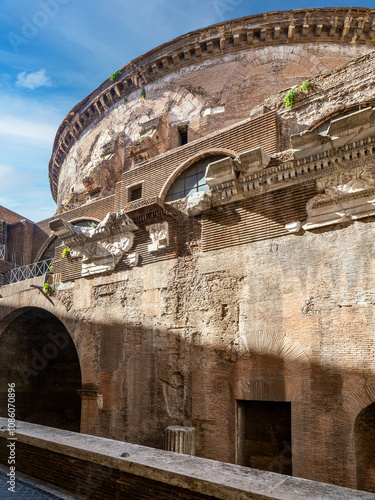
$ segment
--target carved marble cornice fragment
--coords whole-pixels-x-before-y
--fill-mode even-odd
[[[72,258],[82,257],[82,276],[97,274],[113,270],[125,253],[129,252],[133,244],[134,238],[134,233],[138,228],[130,218],[121,209],[120,211],[107,214],[103,221],[96,227],[91,228],[85,227],[75,226],[61,218],[50,221],[50,228],[53,234],[59,237],[70,250],[70,254]],[[138,258],[137,254],[132,254],[128,259],[130,265],[136,265]]]

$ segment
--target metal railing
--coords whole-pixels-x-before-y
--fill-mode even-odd
[[[51,270],[51,265],[54,259],[52,258],[46,260],[15,268],[8,271],[4,274],[4,284],[11,284],[15,283],[32,278],[42,276]]]
[[[0,245],[0,260],[5,260],[6,248],[6,246],[4,245]]]

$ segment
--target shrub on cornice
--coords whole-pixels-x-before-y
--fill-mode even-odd
[[[117,71],[111,75],[110,78],[111,81],[114,82],[118,81],[121,75],[121,72],[119,71]]]
[[[68,248],[64,248],[62,252],[62,257],[65,258],[69,258],[70,256],[70,250]]]

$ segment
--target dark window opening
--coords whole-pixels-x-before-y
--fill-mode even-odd
[[[178,127],[179,137],[179,141],[180,145],[184,145],[188,143],[188,126]]]
[[[205,191],[209,190],[209,187],[206,182],[205,178],[205,174],[207,166],[210,163],[225,157],[222,155],[215,155],[201,159],[189,167],[179,175],[170,188],[166,196],[165,201],[169,202],[186,197],[187,196],[196,192]]]
[[[142,186],[138,186],[132,189],[131,188],[130,197],[130,201],[134,201],[142,198]]]
[[[259,401],[241,401],[237,401],[238,419],[238,464],[254,468],[283,474],[292,475],[292,449],[291,426],[291,402]]]

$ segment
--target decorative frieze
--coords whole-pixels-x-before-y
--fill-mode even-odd
[[[356,167],[348,171],[341,172],[317,181],[317,187],[320,193],[308,202],[306,208],[308,217],[303,227],[306,230],[313,229],[328,225],[351,221],[375,215],[375,167],[373,163],[373,158],[367,158],[367,166]]]

